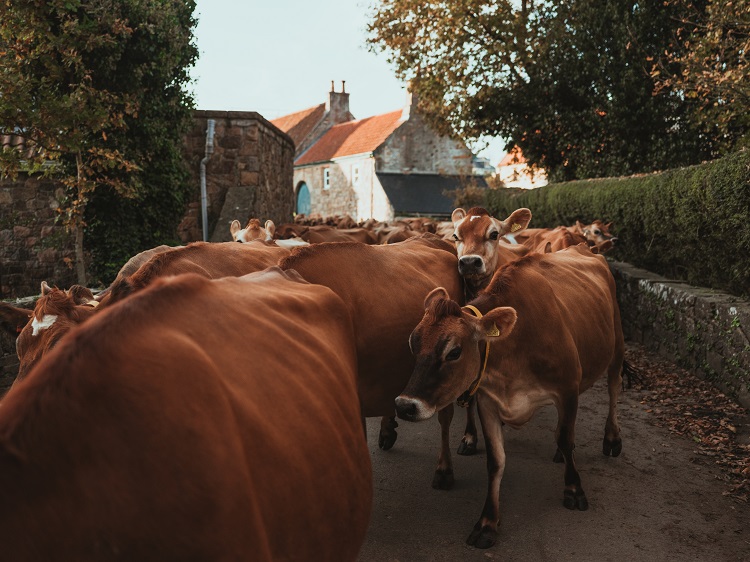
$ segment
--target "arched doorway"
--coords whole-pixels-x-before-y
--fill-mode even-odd
[[[303,214],[309,216],[311,212],[311,201],[310,192],[308,186],[303,181],[299,186],[297,191],[296,204],[296,214]]]

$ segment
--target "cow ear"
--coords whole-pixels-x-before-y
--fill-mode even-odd
[[[72,285],[68,291],[69,296],[72,298],[76,305],[80,305],[87,304],[95,300],[93,294],[89,288],[78,285]]]
[[[424,306],[425,310],[429,309],[433,303],[439,300],[448,300],[451,298],[445,288],[441,287],[437,287],[430,292],[426,297],[424,302]]]
[[[583,225],[580,221],[576,220],[575,230],[580,233],[583,234],[584,230],[584,223]]]
[[[531,211],[526,208],[521,208],[516,210],[504,221],[500,221],[503,228],[503,233],[515,234],[527,228],[532,217]]]
[[[51,292],[52,288],[48,285],[46,281],[42,281],[41,284],[41,296],[45,296]]]
[[[481,328],[485,336],[495,338],[503,339],[511,333],[515,325],[517,319],[517,315],[515,309],[508,307],[499,307],[490,311],[479,320]]]
[[[272,240],[274,236],[275,232],[275,225],[273,221],[269,219],[269,220],[266,221],[265,226],[264,225],[267,234],[266,239],[268,240]]]
[[[552,249],[551,242],[548,241],[545,246],[544,251],[544,253],[551,253],[552,251]]]
[[[605,228],[608,232],[610,230],[613,224],[613,222],[609,222],[604,225],[604,230]]]
[[[454,224],[459,221],[465,218],[466,214],[465,210],[462,208],[457,208],[452,212],[451,219]]]
[[[236,233],[240,230],[241,230],[241,225],[239,221],[237,220],[233,220],[230,225],[230,232],[233,237],[234,237]]]

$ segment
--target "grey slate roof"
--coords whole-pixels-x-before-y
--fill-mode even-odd
[[[449,217],[455,207],[453,198],[445,193],[465,187],[467,182],[472,182],[478,187],[487,188],[486,182],[483,177],[448,176],[433,174],[403,174],[378,172],[376,175],[393,207],[395,215],[423,215],[435,217]]]

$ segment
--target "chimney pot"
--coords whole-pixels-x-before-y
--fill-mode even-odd
[[[342,81],[342,93],[345,93],[345,81]]]

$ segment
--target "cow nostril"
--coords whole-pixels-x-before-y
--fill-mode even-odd
[[[465,256],[459,259],[462,266],[466,268],[473,269],[480,269],[483,263],[481,257],[473,256]]]

